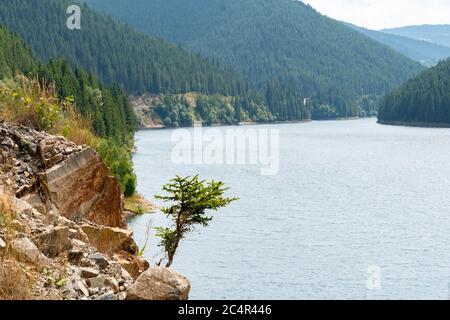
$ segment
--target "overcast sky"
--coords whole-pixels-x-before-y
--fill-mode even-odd
[[[450,24],[450,0],[301,0],[309,4],[323,14],[336,19],[341,20],[371,29],[380,30],[378,29],[397,27],[409,25],[432,24]]]

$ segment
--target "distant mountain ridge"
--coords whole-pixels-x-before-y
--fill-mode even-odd
[[[402,54],[427,66],[431,66],[435,65],[440,61],[450,57],[450,47],[448,47],[430,42],[415,39],[390,33],[386,33],[381,31],[376,31],[356,26],[351,24],[344,23],[359,31],[365,35],[392,48]]]
[[[297,92],[310,98],[314,118],[353,117],[374,112],[372,104],[376,97],[383,94],[423,69],[420,65],[389,48],[374,41],[334,20],[320,14],[311,7],[298,1],[283,0],[135,0],[131,2],[123,0],[84,0],[90,5],[114,16],[142,31],[178,44],[192,52],[199,52],[203,55],[217,59],[221,62],[238,70],[258,89],[265,88],[271,83],[280,83],[287,92]]]
[[[427,25],[407,26],[399,28],[393,28],[381,30],[383,32],[402,36],[407,37],[414,39],[426,41],[437,44],[445,46],[450,47],[450,24],[445,25]]]

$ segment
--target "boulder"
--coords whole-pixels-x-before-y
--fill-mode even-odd
[[[81,267],[83,268],[80,268],[81,273],[81,277],[84,278],[93,278],[99,276],[99,271],[93,268],[85,267]]]
[[[141,274],[149,268],[149,263],[145,260],[137,256],[132,255],[128,255],[120,253],[114,256],[115,262],[121,266],[133,279],[137,279]]]
[[[70,239],[73,239],[81,241],[85,243],[89,243],[89,240],[87,236],[82,229],[77,223],[66,218],[61,216],[58,216],[56,221],[57,225],[69,227]]]
[[[89,255],[89,257],[88,258],[93,261],[97,265],[101,268],[103,269],[107,268],[110,264],[106,257],[100,254],[96,253]]]
[[[101,289],[105,287],[106,285],[106,278],[99,276],[97,277],[93,277],[86,280],[86,282],[89,286],[91,288],[97,288]]]
[[[188,279],[178,273],[167,268],[159,267],[153,267],[141,274],[141,275],[128,289],[127,300],[188,300],[191,286]]]
[[[50,227],[43,233],[35,237],[36,242],[43,253],[50,257],[56,257],[61,253],[66,251],[72,249],[73,245],[70,239],[70,232],[68,227]]]
[[[104,253],[112,253],[120,251],[125,251],[135,254],[137,251],[137,246],[134,241],[132,237],[133,234],[132,231],[126,229],[116,228],[101,226],[95,226],[86,224],[81,227],[84,232],[87,236],[91,245],[101,252]]]
[[[92,148],[87,148],[75,154],[74,154],[66,160],[46,170],[42,178],[48,190],[47,191],[51,201],[57,208],[62,215],[72,220],[76,220],[87,219],[97,224],[115,227],[120,227],[125,225],[123,217],[123,195],[118,182],[115,178],[111,176],[109,170],[102,161],[97,153]]]
[[[44,257],[34,243],[28,238],[24,237],[25,238],[19,238],[12,241],[10,247],[12,252],[15,256],[17,260],[27,263],[37,263],[44,259]]]

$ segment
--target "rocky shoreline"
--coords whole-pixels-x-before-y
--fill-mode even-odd
[[[166,300],[188,299],[190,288],[189,280],[170,269],[153,267],[139,256],[139,250],[127,225],[124,207],[124,199],[118,183],[95,151],[87,146],[79,146],[60,137],[7,123],[0,124],[0,288],[0,298],[13,298],[36,299],[101,300],[149,299]],[[16,283],[8,283],[13,275],[18,279]]]

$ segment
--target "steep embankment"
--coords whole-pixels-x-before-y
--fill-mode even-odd
[[[123,196],[118,183],[100,159],[97,153],[87,146],[79,146],[62,138],[8,123],[0,123],[0,299],[86,299],[109,300],[138,299],[187,299],[190,287],[189,280],[172,271],[162,268],[149,268],[149,264],[138,256],[138,248],[132,237],[132,232],[127,229],[123,213]]]
[[[313,108],[313,117],[317,119],[369,115],[375,112],[373,101],[375,96],[382,95],[421,70],[420,64],[338,22],[321,15],[312,8],[299,1],[277,0],[135,0],[131,6],[127,0],[83,0],[94,7],[110,13],[142,31],[178,43],[192,52],[200,52],[207,56],[217,58],[224,63],[237,69],[259,89],[267,89],[266,95],[269,101],[274,97],[288,101],[292,92],[297,92],[304,97],[311,97],[310,103]],[[283,114],[285,108],[282,104],[275,113]]]
[[[54,60],[47,63],[40,62],[29,48],[19,36],[0,26],[0,62],[5,64],[0,64],[0,119],[7,120],[31,126],[37,129],[44,130],[63,135],[67,138],[81,144],[86,143],[96,147],[101,153],[102,158],[114,172],[127,196],[133,194],[135,190],[135,176],[133,171],[129,149],[132,145],[132,136],[136,129],[136,117],[126,94],[118,85],[114,85],[110,88],[106,87],[93,75],[81,69],[72,69],[65,60]],[[25,74],[29,77],[16,76],[21,73]]]
[[[166,299],[187,298],[189,291],[189,281],[175,272],[162,268],[150,268],[148,263],[139,257],[138,250],[124,219],[122,187],[112,173],[125,182],[131,171],[127,150],[121,144],[124,138],[135,130],[125,110],[130,103],[119,88],[106,89],[94,77],[80,70],[72,71],[65,62],[58,61],[44,65],[39,64],[20,38],[0,27],[0,60],[3,64],[0,85],[0,299],[101,299],[105,300],[130,299]],[[78,112],[92,115],[94,123],[97,116],[101,123],[118,124],[117,130],[106,130],[102,139],[94,135],[95,126]],[[87,143],[98,148],[113,170],[109,169],[99,156]],[[31,72],[32,77],[16,76],[16,72]],[[109,120],[102,119],[102,112],[111,112]],[[129,187],[127,182],[123,189],[127,191]],[[44,129],[54,134],[44,133]]]
[[[407,82],[399,88],[385,96],[380,103],[379,110],[379,123],[416,126],[441,127],[450,127],[450,59],[440,63],[436,66],[424,72],[415,78]]]

